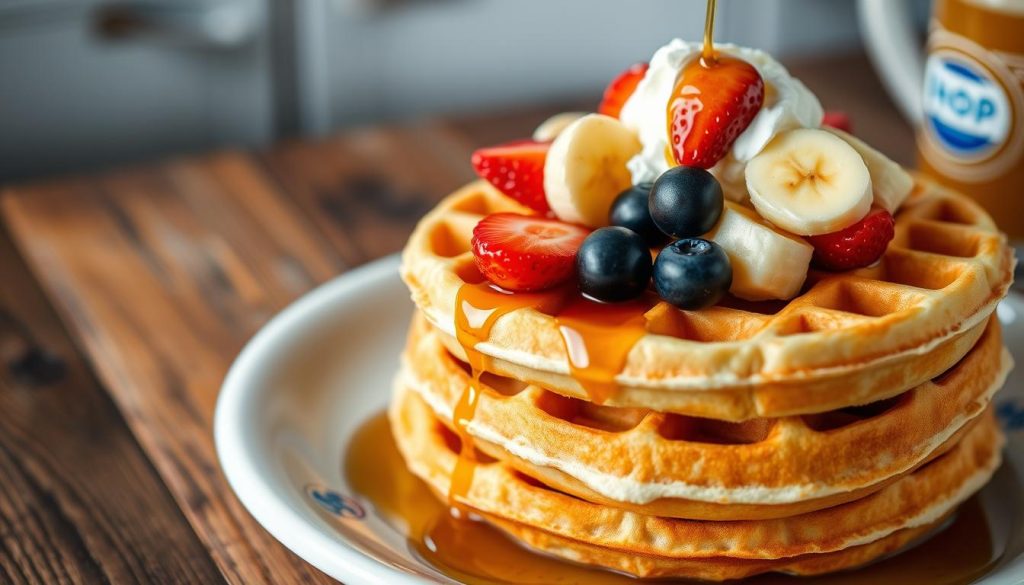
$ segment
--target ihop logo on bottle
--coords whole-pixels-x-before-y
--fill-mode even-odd
[[[1012,117],[1009,100],[1003,87],[984,67],[964,55],[943,52],[931,54],[926,67],[923,103],[926,126],[934,141],[953,157],[961,160],[980,161],[996,153],[1006,141],[1011,131]]]

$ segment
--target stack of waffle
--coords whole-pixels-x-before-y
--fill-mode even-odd
[[[941,527],[961,503],[984,485],[999,465],[1003,441],[989,405],[1011,365],[993,312],[1012,279],[1013,256],[991,219],[969,199],[922,182],[896,217],[896,236],[878,265],[842,274],[811,273],[801,295],[785,303],[749,303],[728,297],[711,309],[683,312],[652,297],[624,306],[591,306],[570,291],[518,299],[502,307],[497,292],[482,307],[466,292],[484,287],[468,248],[473,227],[482,216],[499,211],[529,212],[486,184],[477,182],[448,197],[419,224],[404,253],[403,273],[417,306],[390,413],[395,439],[410,469],[436,491],[538,551],[643,577],[685,577],[720,580],[773,571],[810,575],[854,567],[898,551]]]

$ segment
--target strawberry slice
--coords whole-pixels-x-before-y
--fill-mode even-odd
[[[520,292],[541,290],[555,286],[570,279],[574,273],[575,255],[589,231],[579,226],[537,216],[530,216],[506,212],[492,214],[481,220],[473,230],[472,249],[476,265],[480,271],[490,282],[510,291]]]
[[[605,90],[602,100],[598,108],[598,113],[612,117],[618,118],[625,103],[631,97],[639,83],[645,75],[649,67],[649,63],[638,63],[618,75]]]
[[[669,133],[673,157],[678,164],[709,169],[725,156],[736,138],[746,129],[763,105],[765,93],[765,85],[758,71],[748,62],[732,57],[723,56],[709,63],[700,58],[684,68],[677,81],[668,106]]]
[[[894,217],[885,209],[875,209],[857,223],[840,231],[806,238],[814,248],[812,261],[817,267],[833,271],[842,271],[865,267],[875,262],[883,255],[894,236]]]
[[[503,193],[528,207],[542,213],[550,212],[544,189],[544,166],[550,143],[527,140],[521,140],[476,150],[471,157],[472,165],[479,176],[488,181]]]
[[[853,135],[852,123],[848,114],[841,111],[826,111],[822,120],[822,125],[842,130]]]

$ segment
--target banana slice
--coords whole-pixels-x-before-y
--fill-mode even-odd
[[[617,196],[632,184],[631,175],[626,166],[627,161],[641,151],[641,144],[636,135],[615,118],[597,114],[589,114],[572,123],[554,140],[547,155],[544,171],[544,186],[547,200],[551,208],[561,220],[597,228],[607,225],[610,205]]]
[[[830,132],[842,138],[861,155],[870,173],[874,194],[874,204],[894,214],[905,201],[913,189],[914,183],[913,177],[900,165],[890,159],[885,155],[859,139],[842,130],[831,128],[825,128]]]
[[[871,177],[864,160],[858,152],[844,140],[824,130],[807,128],[788,131],[777,136],[756,156],[748,163],[745,173],[747,186],[753,205],[762,216],[781,228],[799,235],[818,235],[838,231],[860,220],[868,213],[873,199]]]
[[[726,251],[733,269],[733,279],[730,291],[734,296],[749,300],[791,299],[798,294],[806,278],[814,248],[803,239],[779,231],[770,226],[751,210],[731,202],[726,202],[722,217],[715,229],[705,237],[716,242]]]
[[[532,137],[534,141],[541,142],[546,142],[553,141],[566,128],[572,123],[586,115],[586,112],[563,112],[550,117],[539,125],[535,130]]]
[[[722,187],[725,198],[731,201],[742,204],[746,203],[750,199],[745,180],[746,163],[738,160],[730,153],[709,170],[718,180]]]

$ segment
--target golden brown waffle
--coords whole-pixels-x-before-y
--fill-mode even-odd
[[[714,308],[688,313],[648,297],[647,332],[632,348],[616,381],[621,389],[608,400],[609,405],[642,408],[733,421],[827,411],[889,398],[941,374],[973,347],[994,307],[1010,285],[1014,262],[1010,248],[989,217],[974,202],[923,180],[896,218],[896,236],[879,265],[842,274],[811,273],[804,293],[787,303],[747,303],[729,297]],[[453,336],[455,298],[462,284],[481,281],[468,248],[472,230],[481,216],[498,211],[530,212],[481,181],[450,195],[421,221],[404,250],[402,273],[420,310],[439,331],[452,353],[464,360],[466,356]],[[489,358],[487,370],[541,385],[563,395],[587,399],[587,393],[569,373],[568,356],[555,317],[528,308],[513,311],[498,319],[486,340],[475,348]]]
[[[470,430],[477,448],[560,490],[586,500],[659,516],[711,520],[763,519],[791,516],[855,500],[879,489],[949,449],[988,404],[990,397],[1004,382],[1011,360],[1002,346],[998,322],[993,318],[979,342],[961,362],[940,376],[893,399],[863,407],[813,415],[732,423],[594,404],[489,374],[481,379],[482,392]],[[415,317],[403,361],[402,383],[422,396],[440,420],[450,427],[452,411],[471,379],[466,366],[451,355],[422,317]]]
[[[829,553],[815,553],[780,559],[739,559],[724,557],[685,559],[633,554],[564,538],[548,532],[488,515],[481,515],[484,519],[534,550],[582,564],[601,567],[643,578],[679,578],[721,581],[744,578],[763,573],[778,572],[803,576],[820,575],[859,567],[902,550],[940,528],[945,522],[945,518],[919,527],[904,529],[873,542]]]
[[[956,447],[934,461],[877,492],[856,501],[820,511],[774,520],[719,522],[671,519],[643,515],[613,507],[593,504],[551,489],[499,461],[483,462],[476,468],[473,485],[460,503],[484,515],[558,537],[564,543],[580,543],[624,554],[681,560],[706,559],[792,560],[802,555],[832,553],[874,543],[905,530],[933,526],[985,483],[999,464],[1003,440],[990,408]],[[397,445],[411,471],[429,484],[438,494],[447,494],[458,454],[457,438],[440,422],[421,398],[398,383],[389,414]],[[618,569],[632,570],[594,556],[586,561]],[[563,551],[548,547],[549,552],[575,558]],[[543,542],[526,540],[543,549]],[[648,570],[635,566],[637,574]]]

